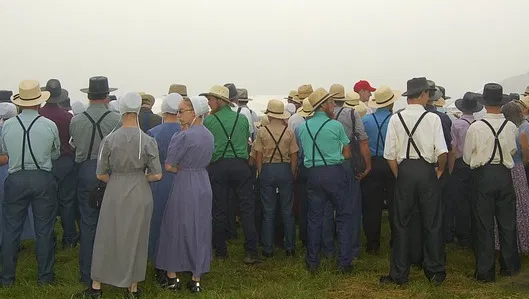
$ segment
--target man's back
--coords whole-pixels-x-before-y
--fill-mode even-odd
[[[138,115],[139,123],[140,127],[145,133],[156,126],[162,123],[162,117],[158,115],[153,113],[151,109],[144,107],[142,107]]]
[[[65,110],[57,106],[52,106],[47,104],[43,107],[39,109],[39,114],[53,121],[56,125],[58,130],[61,143],[61,156],[73,156],[74,152],[69,142],[70,138],[70,134],[69,129],[73,115]]]

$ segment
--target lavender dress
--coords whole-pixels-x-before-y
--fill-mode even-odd
[[[173,184],[163,216],[157,253],[154,263],[155,267],[170,272],[192,272],[194,277],[199,277],[204,273],[209,272],[212,255],[212,192],[209,177],[206,168],[211,160],[214,148],[214,137],[203,125],[192,127],[173,136],[168,150],[166,163],[174,166],[178,165],[179,170],[174,176]]]

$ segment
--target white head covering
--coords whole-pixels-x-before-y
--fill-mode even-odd
[[[294,104],[292,103],[288,103],[287,105],[286,103],[285,110],[288,112],[292,115],[296,113],[296,108]]]
[[[14,117],[17,115],[17,110],[16,106],[12,103],[6,102],[1,102],[0,105],[0,118],[4,120]]]
[[[178,113],[179,107],[178,107],[183,98],[180,94],[176,93],[171,93],[164,98],[162,102],[161,109],[161,114],[165,113],[176,114]]]
[[[203,96],[194,96],[189,98],[193,106],[194,111],[197,117],[198,116],[202,116],[208,113],[209,113],[209,107],[207,98]]]
[[[76,102],[71,103],[71,108],[74,115],[77,115],[83,113],[86,109],[87,108],[83,103],[79,101],[74,101]]]
[[[142,104],[142,99],[139,93],[135,92],[130,92],[122,96],[119,100],[119,110],[122,115],[126,113],[136,113],[136,114],[140,111]]]
[[[114,101],[110,101],[108,105],[110,111],[111,111],[115,112],[120,113],[119,106],[119,102],[116,100],[112,100]]]

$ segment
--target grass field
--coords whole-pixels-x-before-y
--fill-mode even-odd
[[[172,293],[158,288],[153,282],[153,272],[149,270],[147,281],[140,284],[143,291],[143,298],[194,298],[198,296],[204,298],[364,298],[476,298],[480,299],[495,298],[529,298],[529,287],[521,287],[518,283],[529,283],[529,271],[525,271],[515,278],[500,278],[495,284],[483,284],[475,282],[470,278],[474,269],[474,262],[472,252],[451,245],[447,247],[447,280],[441,287],[435,287],[429,283],[420,270],[412,268],[409,285],[404,287],[382,286],[378,284],[379,275],[387,274],[389,267],[389,249],[386,245],[379,256],[370,256],[363,254],[355,264],[355,272],[350,275],[342,275],[335,272],[335,261],[323,260],[318,275],[312,276],[304,269],[304,251],[297,249],[297,258],[287,259],[282,251],[277,251],[275,257],[257,266],[247,266],[242,263],[243,252],[241,236],[238,240],[230,243],[230,259],[224,262],[214,261],[211,268],[211,272],[203,277],[204,293],[195,295],[184,289],[178,293]],[[36,265],[33,242],[26,242],[19,257],[17,281],[14,287],[9,289],[0,289],[0,298],[5,299],[39,298],[50,299],[71,298],[74,293],[81,291],[84,287],[79,282],[77,249],[67,250],[58,249],[55,267],[58,285],[40,288],[36,286]],[[104,285],[104,298],[123,298],[123,290]],[[382,243],[387,245],[389,241],[389,233],[386,224]],[[529,259],[525,256],[522,263],[527,266]]]

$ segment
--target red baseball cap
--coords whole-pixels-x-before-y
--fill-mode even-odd
[[[361,90],[368,90],[368,91],[372,92],[376,91],[376,88],[372,87],[368,81],[364,80],[359,80],[354,86],[354,90],[355,92],[359,92]]]

